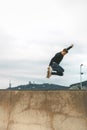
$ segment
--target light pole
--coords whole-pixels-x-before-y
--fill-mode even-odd
[[[83,76],[82,68],[83,64],[81,64],[80,67],[80,88],[82,88],[82,74]]]

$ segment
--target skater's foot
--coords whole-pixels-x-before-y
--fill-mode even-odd
[[[55,72],[51,72],[51,75],[55,75],[62,76],[64,75],[63,72],[53,71]]]
[[[52,69],[50,65],[47,69],[47,76],[45,77],[50,78],[51,76]]]

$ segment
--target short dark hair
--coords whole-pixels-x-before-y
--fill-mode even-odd
[[[68,53],[68,50],[65,48],[62,50],[67,53]]]

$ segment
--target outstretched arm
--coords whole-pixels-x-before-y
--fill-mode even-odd
[[[69,50],[70,49],[75,45],[71,44],[71,46],[70,46],[67,48],[65,49]]]

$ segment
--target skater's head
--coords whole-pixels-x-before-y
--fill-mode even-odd
[[[68,52],[68,50],[67,49],[63,49],[61,52],[62,55],[66,55]]]

